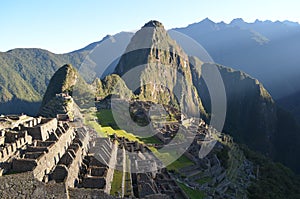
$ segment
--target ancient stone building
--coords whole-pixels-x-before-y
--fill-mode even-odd
[[[14,117],[13,123],[10,116],[2,119],[2,123],[8,124],[0,130],[0,167],[1,175],[8,176],[14,178],[22,173],[33,178],[32,181],[38,181],[42,183],[40,188],[44,186],[45,189],[53,186],[53,181],[58,187],[61,183],[65,188],[62,193],[67,193],[67,188],[71,187],[75,187],[79,179],[78,175],[83,159],[88,153],[90,140],[88,131],[83,127],[78,128],[73,127],[69,122],[59,121],[55,118],[38,118],[26,117],[18,118]],[[4,182],[8,178],[4,178],[0,180]],[[6,190],[1,190],[2,192]]]
[[[119,197],[127,198],[187,198],[185,194],[171,177],[169,176],[167,171],[160,169],[162,165],[146,145],[136,141],[131,141],[123,137],[119,137],[116,135],[109,137],[97,137],[93,130],[77,122],[71,122],[59,117],[53,118],[32,117],[21,115],[23,116],[0,116],[0,198],[7,198],[117,198],[110,195],[112,190],[112,184],[116,182],[115,175],[120,173],[121,179],[116,183],[120,183]]]

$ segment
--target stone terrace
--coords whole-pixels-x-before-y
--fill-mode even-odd
[[[6,197],[10,196],[20,198],[75,198],[79,197],[84,198],[114,198],[109,196],[113,184],[115,169],[118,169],[122,173],[121,187],[119,191],[122,197],[137,198],[187,198],[181,189],[171,177],[166,170],[160,169],[162,164],[149,149],[147,146],[139,142],[134,142],[122,137],[114,136],[107,138],[96,137],[92,131],[92,139],[90,136],[90,129],[85,127],[81,123],[80,127],[73,122],[59,120],[56,118],[34,118],[26,116],[11,116],[10,118],[6,117],[0,117],[1,122],[6,124],[0,128],[0,174],[4,176],[0,178],[0,197]],[[171,130],[178,127],[170,125],[167,130]],[[16,187],[16,193],[11,193],[12,187]]]

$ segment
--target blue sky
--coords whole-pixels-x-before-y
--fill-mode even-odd
[[[138,29],[149,20],[154,19],[161,21],[167,29],[177,27],[183,27],[189,24],[200,21],[207,17],[216,22],[224,21],[229,22],[235,18],[242,18],[248,22],[252,22],[256,19],[265,20],[288,20],[300,22],[299,7],[300,9],[300,1],[294,0],[277,1],[273,0],[254,0],[250,1],[238,0],[194,0],[186,1],[152,0],[148,2],[135,0],[120,1],[82,0],[5,0],[0,2],[0,18],[1,26],[0,51],[6,51],[10,49],[21,47],[35,47],[49,50],[56,53],[63,53],[78,49],[83,47],[90,43],[101,40],[106,34],[113,34],[123,31],[129,31]]]

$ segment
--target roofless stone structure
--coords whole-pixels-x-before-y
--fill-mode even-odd
[[[9,116],[0,116],[0,194],[1,198],[93,198],[116,198],[116,195],[111,197],[114,180],[115,170],[122,174],[120,192],[117,196],[131,198],[175,198],[179,196],[182,198],[188,198],[185,194],[168,174],[166,170],[159,170],[152,157],[151,152],[146,146],[140,143],[131,141],[123,137],[119,137],[115,135],[111,137],[97,137],[92,129],[74,122],[67,121],[58,117],[54,118],[50,118],[11,115]],[[136,167],[145,168],[145,172],[141,173],[136,173],[127,172],[136,170]],[[147,172],[149,166],[154,168],[152,172]]]

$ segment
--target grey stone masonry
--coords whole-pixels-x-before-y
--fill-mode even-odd
[[[34,175],[38,180],[42,181],[45,175],[50,173],[52,169],[57,163],[60,158],[65,152],[75,137],[75,133],[73,128],[66,128],[64,133],[60,137],[58,141],[40,141],[34,142],[34,147],[38,148],[41,147],[47,147],[47,152],[30,152],[26,151],[23,157],[19,158],[13,160],[12,167],[13,171],[18,172],[33,171]],[[25,165],[30,162],[30,167]]]

